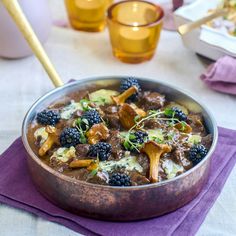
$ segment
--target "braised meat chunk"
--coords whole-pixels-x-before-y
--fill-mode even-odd
[[[163,107],[165,103],[165,96],[160,94],[156,92],[144,92],[144,93],[141,100],[142,107],[146,110],[148,110],[159,109]]]
[[[76,150],[76,158],[79,159],[85,159],[86,156],[87,158],[87,153],[88,155],[90,145],[88,144],[78,144],[78,146],[77,144],[75,148]]]
[[[124,152],[122,145],[121,137],[120,136],[119,131],[115,130],[111,130],[110,133],[110,137],[107,141],[111,146],[112,147],[111,152],[112,158],[116,159],[120,159],[123,156]]]

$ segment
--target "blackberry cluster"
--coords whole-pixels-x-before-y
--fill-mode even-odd
[[[135,139],[133,140],[132,141],[136,143],[142,144],[143,143],[147,140],[148,136],[148,134],[146,132],[142,131],[137,131],[133,134],[135,135]]]
[[[208,151],[207,150],[204,145],[200,144],[196,145],[194,145],[190,148],[189,155],[189,160],[192,161],[193,165],[197,165],[207,154]]]
[[[174,118],[175,118],[181,121],[186,121],[187,120],[187,116],[186,115],[182,110],[177,107],[173,107],[172,110],[174,113]]]
[[[73,128],[67,127],[69,128],[65,128],[62,132],[60,136],[60,143],[62,147],[66,147],[68,148],[72,146],[76,146],[77,144],[81,143],[80,140],[80,135],[79,131],[75,128]]]
[[[39,124],[46,125],[50,125],[54,126],[59,122],[60,118],[60,113],[58,111],[54,110],[43,110],[43,111],[38,113],[36,119]]]
[[[96,144],[90,146],[89,149],[88,156],[94,157],[98,157],[100,161],[104,161],[107,160],[111,153],[111,148],[112,148],[111,144],[104,142],[100,142]]]
[[[133,132],[129,134],[129,143],[127,144],[125,140],[123,144],[123,145],[125,149],[130,151],[137,152],[137,151],[142,145],[142,144],[148,140],[148,134],[146,132],[142,131],[138,130],[140,131]],[[132,146],[131,144],[132,142]]]
[[[124,78],[121,82],[120,87],[121,92],[123,92],[133,86],[136,86],[139,92],[136,93],[130,96],[128,100],[133,101],[137,100],[138,96],[138,94],[141,90],[141,88],[139,84],[137,79],[130,77],[125,79]]]
[[[89,110],[85,112],[84,112],[82,116],[81,117],[82,120],[85,120],[83,119],[87,120],[89,127],[94,126],[92,125],[97,124],[102,122],[100,115],[98,112],[99,111],[93,110]]]
[[[112,186],[131,186],[131,181],[129,176],[125,174],[119,173],[113,173],[109,181],[109,185]]]

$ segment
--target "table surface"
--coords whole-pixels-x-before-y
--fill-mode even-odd
[[[163,31],[157,53],[151,61],[136,65],[124,64],[120,62],[112,56],[107,30],[101,33],[90,33],[78,32],[68,29],[53,27],[49,40],[45,45],[46,50],[64,81],[65,82],[72,78],[77,79],[88,77],[106,75],[126,75],[147,77],[171,83],[189,92],[196,97],[200,98],[204,104],[206,104],[216,118],[218,125],[227,128],[236,129],[236,97],[218,93],[208,89],[198,77],[205,69],[207,65],[206,62],[184,47],[178,34],[174,32]],[[47,76],[35,57],[29,57],[18,60],[8,60],[0,59],[0,97],[1,107],[0,136],[0,154],[4,151],[16,138],[20,136],[22,120],[28,109],[37,99],[48,91],[53,87]],[[0,204],[0,231],[2,236],[7,236],[12,235],[17,236],[38,235],[42,236],[57,235],[78,235],[78,234],[60,225],[46,221],[29,213]],[[236,168],[234,168],[219,197],[207,216],[196,235],[204,235],[236,235]],[[62,1],[50,0],[49,2],[53,10],[53,17],[65,17]],[[14,230],[11,228],[14,224]]]

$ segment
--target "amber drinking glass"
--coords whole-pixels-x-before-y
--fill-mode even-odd
[[[65,3],[69,19],[71,26],[75,29],[84,31],[97,32],[101,31],[105,28],[106,20],[106,11],[108,7],[113,1],[111,0],[65,0]]]
[[[162,20],[164,15],[163,11],[161,7],[152,3],[144,1],[122,1],[124,2],[119,2],[109,7],[108,12],[108,25],[110,36],[110,40],[112,45],[113,53],[117,58],[124,62],[129,63],[139,63],[144,61],[149,60],[153,57],[159,39],[162,26]]]

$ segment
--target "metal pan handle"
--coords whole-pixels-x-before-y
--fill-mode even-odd
[[[63,83],[61,79],[50,60],[46,53],[37,37],[28,21],[25,16],[17,0],[1,0],[3,4],[15,22],[19,29],[22,33],[35,55],[41,63],[48,75],[55,87],[58,87],[63,85]]]

